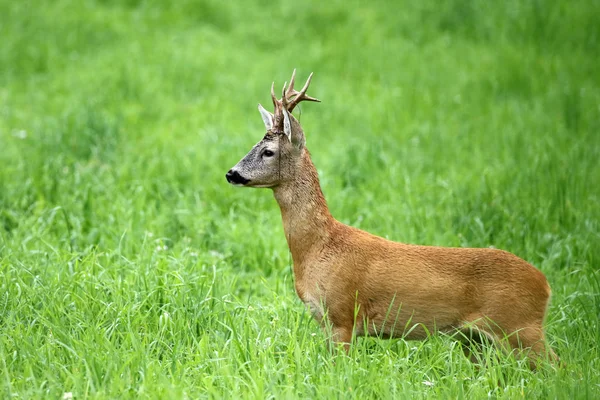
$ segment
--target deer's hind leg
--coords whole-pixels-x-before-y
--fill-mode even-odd
[[[462,349],[465,355],[473,364],[480,364],[480,356],[483,354],[486,347],[494,345],[499,342],[497,336],[490,330],[482,329],[475,323],[471,322],[469,323],[465,323],[462,327],[458,328],[458,332],[456,338],[462,345]]]
[[[508,336],[508,341],[512,350],[518,358],[526,357],[532,370],[536,369],[542,360],[548,360],[556,364],[560,359],[548,345],[541,324],[536,324],[516,330]]]
[[[481,318],[472,322],[465,323],[460,329],[464,337],[476,339],[469,343],[475,342],[481,350],[481,344],[487,342],[492,343],[507,353],[513,353],[518,358],[522,358],[526,357],[532,370],[535,370],[541,360],[548,358],[553,362],[558,361],[558,357],[547,344],[541,323],[534,323],[527,326],[515,329],[503,330],[491,320],[485,318]],[[474,362],[473,354],[466,351],[471,349],[465,349],[465,353]]]

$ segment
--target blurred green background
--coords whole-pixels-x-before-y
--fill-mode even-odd
[[[65,391],[81,397],[241,396],[245,397],[422,396],[600,396],[599,331],[600,189],[600,3],[596,1],[354,1],[307,2],[133,1],[0,2],[0,367],[6,397],[60,397]],[[296,298],[278,207],[269,191],[229,187],[223,176],[265,133],[255,104],[270,105],[269,86],[281,87],[296,67],[301,81],[314,71],[310,94],[323,102],[303,104],[299,114],[332,214],[344,222],[397,241],[445,246],[500,247],[521,256],[543,270],[555,291],[548,322],[550,339],[569,367],[545,377],[500,363],[480,370],[452,360],[458,354],[447,339],[433,339],[414,351],[405,341],[362,341],[353,359],[342,355],[332,364],[322,335]],[[420,384],[435,378],[436,386]]]

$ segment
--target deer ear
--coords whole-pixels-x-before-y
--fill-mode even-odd
[[[305,141],[304,135],[298,123],[291,117],[289,112],[285,108],[283,109],[284,121],[284,133],[288,138],[291,144],[298,150],[300,150],[304,147]],[[292,130],[292,126],[294,126],[294,130]],[[295,122],[292,124],[292,120]]]
[[[284,133],[288,138],[292,143],[292,132],[290,119],[288,111],[287,111],[284,106],[283,110],[284,122]]]
[[[258,104],[258,109],[260,113],[266,128],[268,132],[272,129],[273,125],[273,115],[266,110],[261,104]]]

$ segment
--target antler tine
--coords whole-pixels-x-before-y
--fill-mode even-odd
[[[288,101],[287,96],[286,88],[287,86],[287,82],[285,82],[282,91],[282,99],[281,99],[283,106],[287,108]],[[293,81],[290,85],[290,88],[293,84]],[[289,92],[289,87],[288,90]]]
[[[304,86],[300,92],[292,89],[292,84],[288,90],[288,91],[284,97],[289,102],[286,106],[287,110],[291,113],[297,104],[304,100],[309,101],[320,102],[320,100],[306,95],[306,92],[310,84],[313,74],[312,72],[308,78]],[[291,96],[296,96],[292,101]],[[289,92],[290,98],[286,98]],[[295,70],[293,76],[295,78]]]
[[[276,110],[278,106],[278,101],[275,95],[274,90],[274,83],[273,81],[271,88],[271,95],[273,104],[275,108]]]
[[[297,94],[294,89],[293,87],[295,82],[295,79],[296,69],[294,69],[291,77],[289,86],[285,94],[285,97],[289,99],[295,94]]]
[[[314,72],[311,72],[304,86],[301,91],[303,93],[305,93],[309,86],[312,79],[313,73]]]

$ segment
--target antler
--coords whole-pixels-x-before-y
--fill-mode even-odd
[[[313,73],[310,74],[305,84],[299,93],[293,88],[295,80],[296,69],[294,69],[290,82],[289,86],[286,91],[287,81],[283,88],[282,95],[282,104],[286,107],[287,111],[291,113],[296,106],[303,100],[316,102],[320,102],[320,100],[307,95],[306,96],[306,92],[310,84],[312,77]],[[275,97],[272,89],[272,97],[275,103]]]
[[[296,70],[294,69],[290,82],[289,88],[287,82],[284,84],[282,92],[282,97],[279,101],[276,96],[274,90],[274,82],[272,83],[271,90],[271,96],[274,107],[273,118],[273,128],[270,130],[274,132],[278,131],[281,132],[284,128],[284,122],[287,117],[287,114],[292,112],[292,111],[300,102],[305,100],[307,101],[320,102],[320,100],[306,95],[306,92],[310,84],[313,74],[311,73],[301,91],[297,91],[293,88]],[[284,115],[284,110],[288,112]]]
[[[281,103],[280,102],[276,97],[274,91],[274,82],[272,82],[271,91],[271,96],[275,111],[277,110]]]

